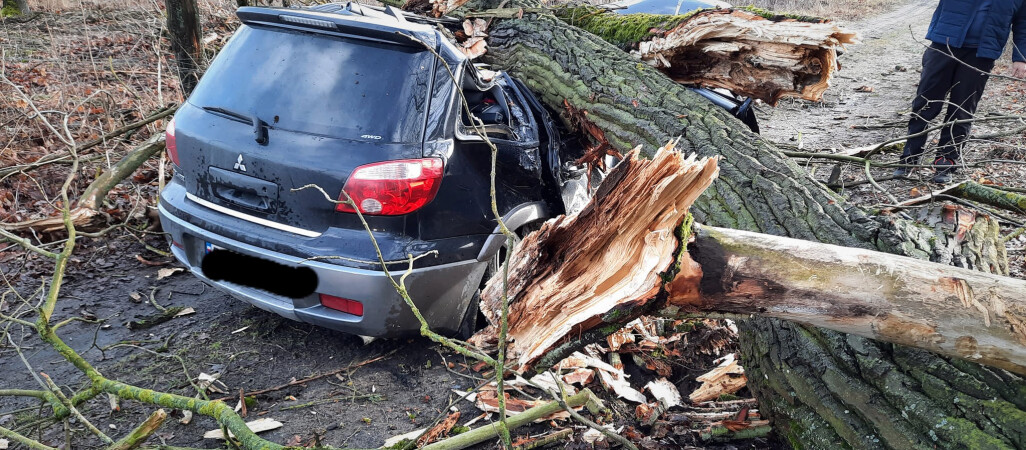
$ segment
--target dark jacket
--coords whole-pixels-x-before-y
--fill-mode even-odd
[[[1026,61],[1026,0],[990,0],[988,10],[980,11],[981,0],[940,0],[929,27],[926,37],[930,41],[958,48],[963,46],[967,34],[974,21],[978,20],[979,37],[977,54],[979,58],[998,59],[1001,55],[1011,32],[1015,47],[1012,57],[1014,61]],[[984,15],[977,19],[977,14]]]

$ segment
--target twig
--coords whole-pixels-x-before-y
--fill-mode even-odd
[[[0,435],[6,436],[18,443],[34,450],[58,450],[55,448],[44,445],[39,442],[26,437],[12,430],[0,426]]]
[[[289,387],[306,383],[345,372],[379,361],[388,357],[395,353],[398,349],[390,352],[355,364],[351,364],[345,367],[329,372],[290,382],[277,386],[269,388],[246,392],[250,396],[260,395],[284,389]],[[234,396],[228,396],[216,399],[217,400],[226,401],[234,398]]]
[[[530,450],[543,447],[559,441],[566,440],[572,436],[573,430],[568,428],[559,430],[524,445],[516,446],[515,450]]]
[[[47,384],[51,391],[59,400],[85,427],[102,441],[107,444],[114,444],[113,440],[97,428],[83,415],[63,393],[47,374],[41,372],[40,374]]]
[[[559,388],[559,394],[551,393],[565,410],[569,413],[572,418],[585,425],[600,432],[608,438],[621,444],[625,447],[631,450],[638,450],[638,448],[628,439],[592,421],[585,418],[575,411],[568,400],[563,383],[554,372],[549,372]],[[583,392],[591,393],[586,388]]]
[[[92,140],[80,145],[76,148],[76,152],[81,152],[101,144],[113,138],[151,123],[172,114],[177,110],[178,106],[172,105],[163,108],[150,116],[143,119],[118,128],[96,139]],[[33,169],[69,158],[71,154],[62,154],[54,153],[43,157],[38,160],[31,163],[7,167],[0,169],[0,177],[13,173]]]
[[[58,254],[45,250],[32,244],[28,239],[22,238],[14,234],[7,231],[2,227],[0,227],[0,236],[17,244],[28,250],[55,260],[58,256]]]
[[[868,180],[872,185],[875,188],[886,196],[890,200],[894,203],[897,203],[897,199],[891,194],[885,190],[876,182],[871,173],[870,169],[871,165],[869,160],[867,158],[864,168],[865,174]]]
[[[165,421],[167,417],[167,412],[163,409],[159,409],[151,414],[147,419],[134,429],[126,436],[108,447],[106,450],[132,450],[145,442]]]
[[[426,446],[421,450],[449,450],[465,448],[494,438],[499,435],[500,426],[496,423],[492,423]],[[509,429],[514,429],[538,419],[558,412],[565,408],[560,401],[553,401],[529,409],[510,417],[507,422]],[[562,403],[571,408],[584,406],[595,395],[588,389],[583,389],[582,391],[568,398]]]

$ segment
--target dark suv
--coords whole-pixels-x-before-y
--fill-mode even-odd
[[[186,103],[182,105],[167,129],[167,148],[176,170],[172,181],[161,194],[159,208],[163,227],[170,236],[173,254],[197,276],[258,307],[290,318],[364,336],[394,337],[418,331],[419,324],[380,268],[374,247],[352,205],[331,202],[345,190],[363,214],[393,275],[405,273],[410,255],[432,254],[418,259],[405,281],[411,296],[434,329],[451,334],[472,323],[477,309],[469,307],[488,267],[504,243],[491,210],[489,183],[491,151],[482,138],[472,131],[462,105],[461,93],[498,150],[496,206],[512,230],[563,212],[557,182],[560,170],[558,133],[545,110],[525,87],[505,74],[480,71],[426,19],[417,19],[392,8],[334,4],[302,9],[239,8],[237,15],[244,24],[217,56]]]

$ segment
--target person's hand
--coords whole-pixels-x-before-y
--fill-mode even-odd
[[[1026,79],[1026,62],[1018,61],[1013,63],[1010,70],[1011,76],[1017,78]]]

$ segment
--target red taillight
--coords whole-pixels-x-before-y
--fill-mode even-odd
[[[343,189],[352,199],[362,214],[373,215],[399,215],[413,212],[431,201],[438,191],[444,171],[442,160],[437,158],[388,161],[360,166],[351,174]],[[336,210],[342,212],[356,212],[353,207],[345,203],[338,203]],[[340,195],[340,200],[346,200],[345,195]]]
[[[325,294],[319,294],[321,303],[325,307],[357,316],[363,316],[363,306],[361,302]]]
[[[167,152],[171,160],[176,166],[180,166],[175,137],[175,122],[173,117],[168,123],[165,134],[165,144]]]

